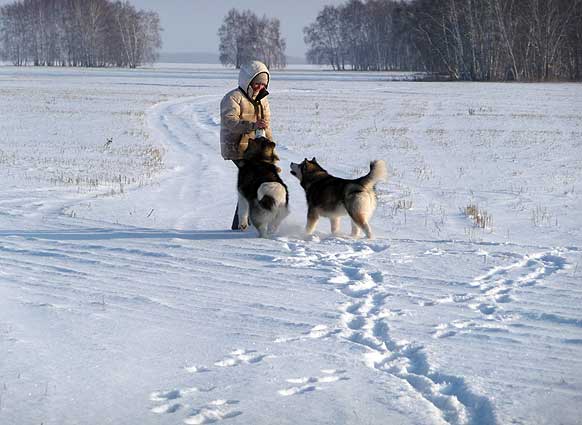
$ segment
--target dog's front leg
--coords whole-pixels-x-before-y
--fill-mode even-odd
[[[306,231],[307,235],[312,235],[319,219],[319,214],[314,210],[310,210],[308,211],[307,220]]]
[[[249,225],[249,204],[243,195],[239,193],[239,200],[238,202],[239,206],[238,211],[239,225],[239,229],[244,231],[248,229]]]

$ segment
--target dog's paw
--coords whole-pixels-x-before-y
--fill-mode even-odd
[[[239,230],[244,231],[248,230],[248,223],[241,223],[238,228]]]
[[[319,236],[315,234],[311,233],[313,234],[307,234],[304,236],[304,240],[310,242],[320,242],[321,240]]]

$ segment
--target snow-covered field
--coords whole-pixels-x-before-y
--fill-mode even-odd
[[[302,69],[274,72],[270,89],[274,131],[291,199],[292,213],[277,236],[266,240],[229,230],[235,203],[235,167],[220,158],[218,102],[236,82],[235,70],[162,66],[138,70],[0,69],[0,425],[129,424],[475,424],[581,424],[582,415],[582,86],[578,84],[496,84],[397,82],[391,74],[358,74]],[[391,179],[378,187],[379,205],[372,223],[376,240],[329,237],[329,222],[321,221],[314,239],[304,238],[305,204],[302,189],[288,171],[289,162],[314,156],[333,174],[350,178],[365,173],[371,159],[386,159]]]

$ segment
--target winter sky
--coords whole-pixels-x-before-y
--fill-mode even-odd
[[[235,8],[241,10],[250,9],[260,16],[264,15],[280,18],[282,35],[286,39],[287,45],[286,53],[290,56],[303,56],[306,50],[303,38],[303,28],[314,21],[319,11],[326,5],[337,5],[345,3],[345,0],[276,0],[272,1],[256,0],[130,0],[137,8],[158,11],[163,29],[163,43],[162,52],[201,52],[216,53],[218,49],[218,39],[217,32],[224,17],[230,9]],[[0,5],[12,3],[15,0],[0,0]]]
[[[279,18],[281,22],[282,36],[286,39],[287,45],[286,53],[290,56],[303,56],[306,50],[303,38],[303,28],[314,21],[318,13],[325,5],[346,3],[344,0],[278,0],[272,1],[253,0],[130,0],[137,8],[153,10],[159,13],[163,29],[163,52],[218,52],[218,39],[217,32],[224,17],[230,9],[235,8],[239,10],[251,10],[260,16],[265,15]]]

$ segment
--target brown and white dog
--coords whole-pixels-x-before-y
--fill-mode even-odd
[[[321,215],[330,219],[332,233],[336,234],[339,230],[341,216],[349,215],[352,221],[352,236],[358,236],[361,228],[369,239],[373,237],[369,222],[376,207],[376,195],[374,189],[376,183],[386,179],[388,174],[385,162],[381,160],[371,161],[370,166],[370,172],[365,176],[355,179],[344,179],[332,176],[316,162],[316,157],[309,161],[306,157],[300,164],[291,163],[291,174],[297,177],[305,191],[308,209],[306,231],[308,235],[312,234]]]

